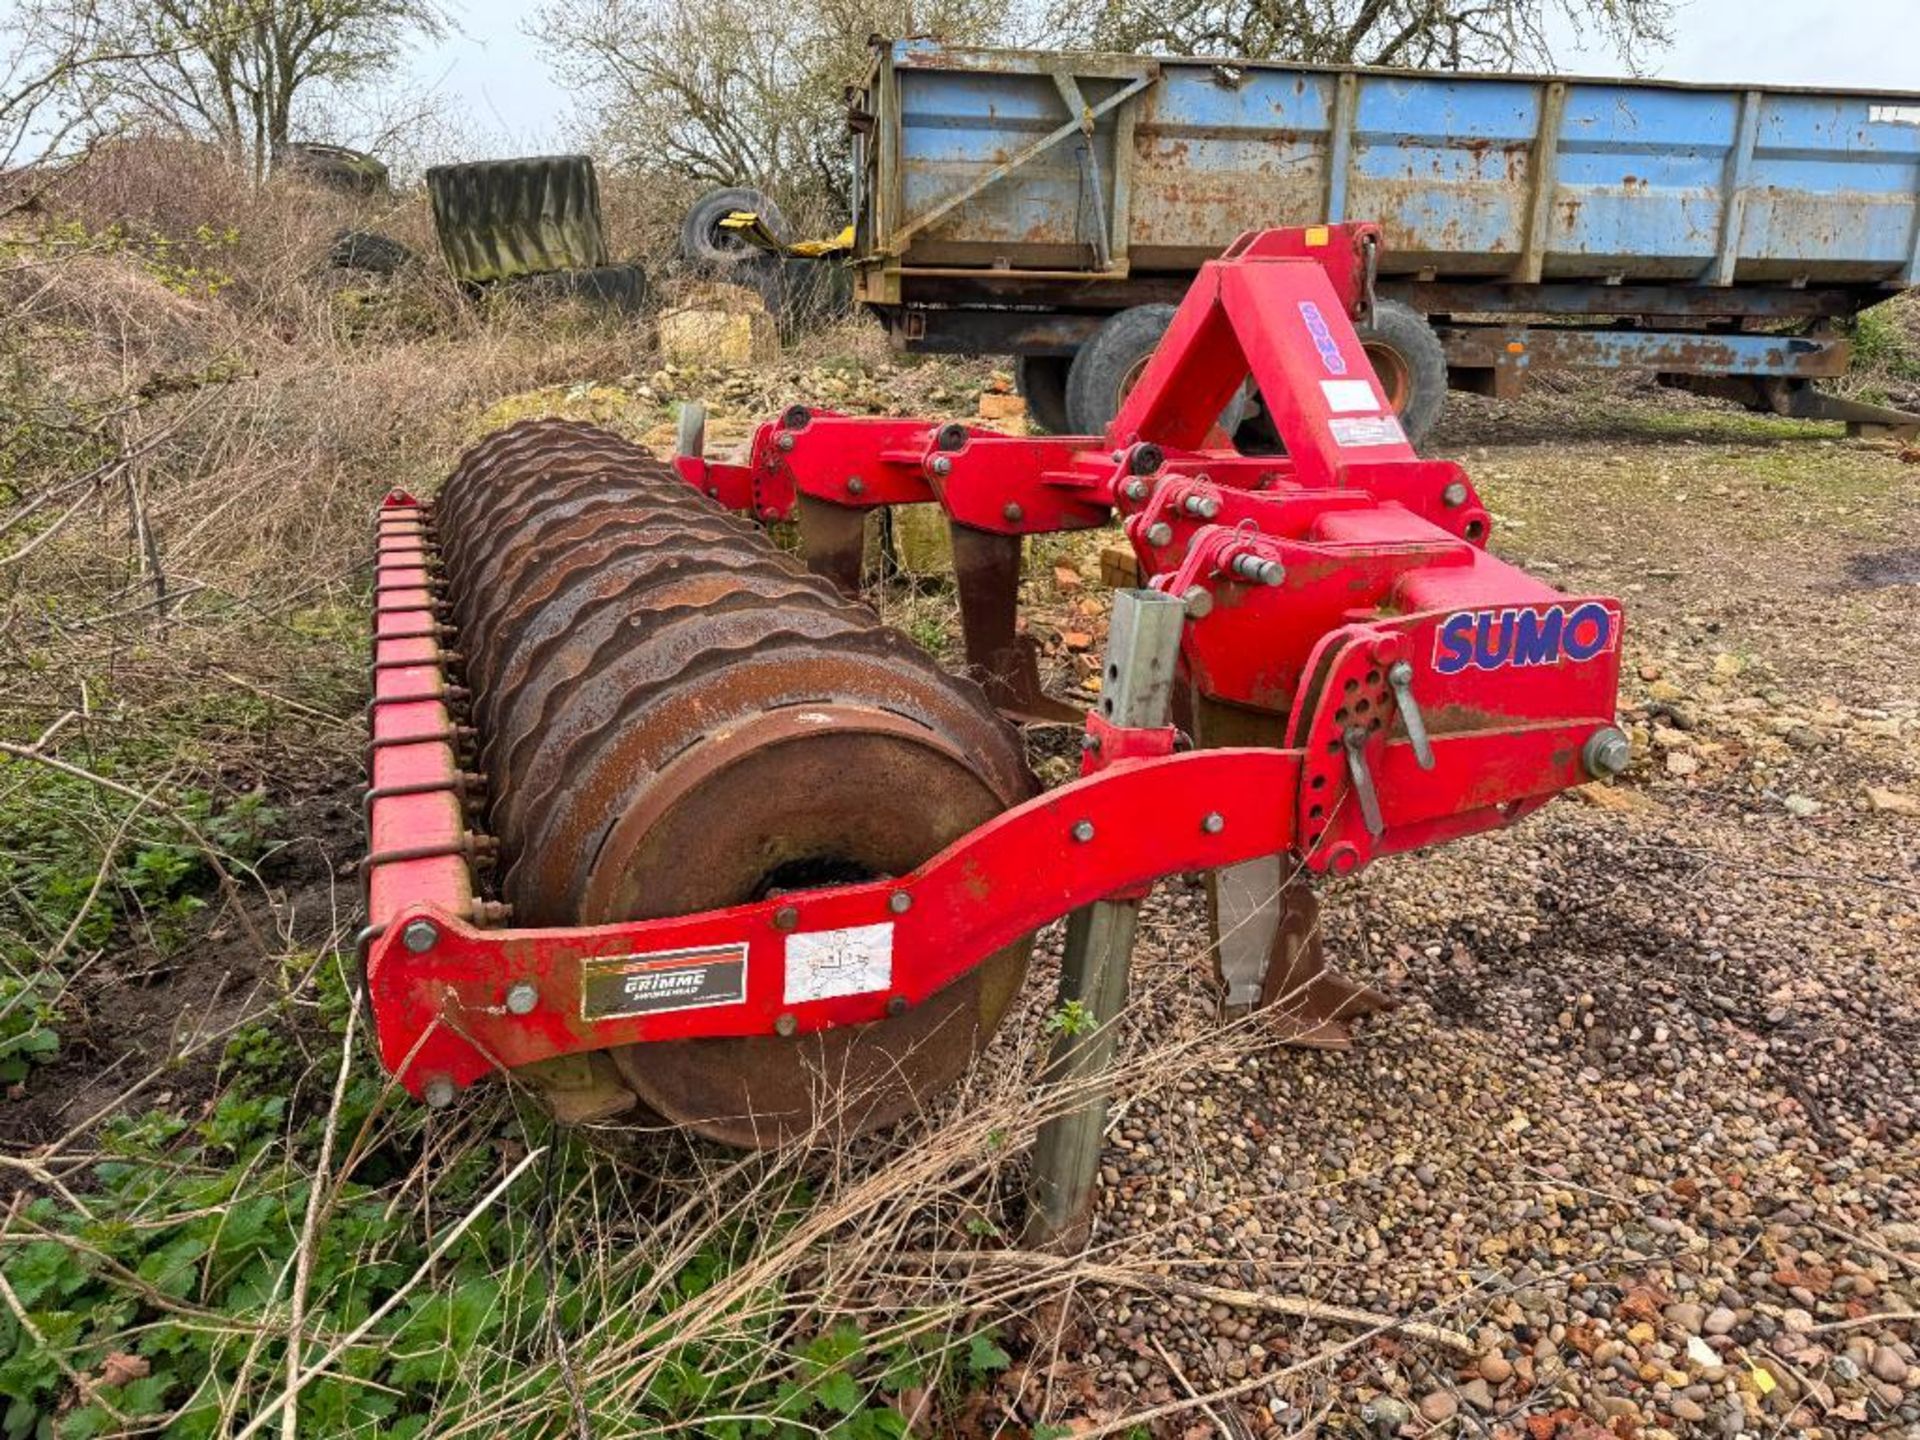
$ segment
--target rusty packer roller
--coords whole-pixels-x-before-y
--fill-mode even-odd
[[[484,439],[462,458],[433,506],[434,534],[461,655],[497,854],[497,887],[517,926],[587,925],[708,911],[796,890],[905,874],[966,833],[1035,792],[1017,737],[972,683],[945,674],[918,647],[787,557],[754,525],[720,509],[647,451],[590,425],[546,420],[518,424]],[[812,1034],[671,1040],[564,1057],[520,1069],[562,1117],[578,1121],[656,1115],[734,1145],[767,1145],[828,1117],[841,1131],[882,1125],[950,1083],[997,1025],[1023,979],[1031,940],[1006,947],[926,1003],[880,1021]]]

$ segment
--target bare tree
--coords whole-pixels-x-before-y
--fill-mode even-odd
[[[708,185],[748,184],[764,190],[801,217],[818,218],[847,199],[843,91],[863,78],[870,62],[867,40],[871,34],[931,34],[957,42],[982,42],[1001,33],[1007,6],[994,0],[795,0],[772,15],[763,0],[547,0],[531,28],[556,73],[583,99],[597,147],[610,158]]]
[[[1595,31],[1628,61],[1646,48],[1666,43],[1671,0],[1099,0],[1093,5],[1063,0],[1054,7],[1053,27],[1066,43],[1111,50],[1438,69],[1552,67],[1551,33],[1557,21],[1576,34]]]
[[[64,87],[69,119],[90,126],[139,126],[210,139],[263,174],[276,150],[292,139],[297,115],[320,97],[353,91],[390,73],[414,38],[441,34],[446,24],[439,0],[39,0],[37,42],[49,51],[76,55],[86,83]]]

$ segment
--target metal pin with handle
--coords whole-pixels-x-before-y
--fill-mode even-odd
[[[1384,832],[1384,822],[1377,793],[1365,754],[1365,747],[1370,733],[1366,727],[1356,725],[1348,728],[1343,736],[1349,770],[1367,832],[1377,840]]]
[[[1422,770],[1432,770],[1435,765],[1435,758],[1421,710],[1412,692],[1413,666],[1403,659],[1395,663],[1388,669],[1387,678],[1393,692],[1418,765]]]

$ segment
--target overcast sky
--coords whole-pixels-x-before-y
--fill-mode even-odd
[[[1889,88],[1920,91],[1920,0],[1683,0],[1677,7],[1674,45],[1664,54],[1646,57],[1651,73],[1668,79]],[[491,153],[535,153],[558,146],[566,133],[568,97],[554,82],[521,29],[532,6],[515,0],[452,0],[458,33],[413,57],[414,83],[441,96],[457,130]],[[1615,74],[1623,68],[1613,56],[1566,44],[1557,56],[1561,70]]]

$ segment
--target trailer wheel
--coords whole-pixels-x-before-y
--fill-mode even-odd
[[[728,214],[738,211],[751,211],[760,216],[770,232],[784,241],[787,233],[784,219],[776,204],[760,191],[744,187],[727,187],[709,192],[694,203],[684,219],[680,234],[680,247],[683,260],[695,267],[725,265],[749,257],[757,257],[763,254],[738,235],[721,228],[720,223]]]
[[[1358,327],[1359,337],[1391,405],[1398,414],[1411,443],[1420,444],[1438,420],[1444,405],[1447,387],[1447,363],[1441,342],[1422,314],[1399,301],[1381,300],[1375,302],[1372,324]]]
[[[1014,359],[1014,376],[1016,389],[1026,402],[1029,415],[1048,433],[1057,435],[1072,433],[1067,402],[1068,378],[1073,356],[1021,355]]]
[[[1065,407],[1069,434],[1101,435],[1117,413],[1122,401],[1138,381],[1171,322],[1177,306],[1152,303],[1122,311],[1108,319],[1076,353],[1066,376]],[[1217,424],[1231,437],[1253,408],[1251,385],[1243,386],[1222,410]]]

